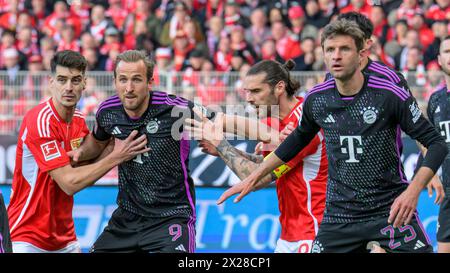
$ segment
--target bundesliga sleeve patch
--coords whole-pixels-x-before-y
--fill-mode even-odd
[[[43,153],[45,161],[48,161],[57,158],[61,156],[56,140],[55,140],[48,142],[41,145],[41,149]]]

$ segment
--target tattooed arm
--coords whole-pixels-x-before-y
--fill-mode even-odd
[[[233,146],[226,140],[224,138],[219,144],[216,148],[219,155],[225,163],[240,179],[244,179],[263,162],[264,156],[247,153],[239,150]],[[265,187],[273,181],[277,179],[274,173],[270,173],[260,180],[257,186],[257,190]]]

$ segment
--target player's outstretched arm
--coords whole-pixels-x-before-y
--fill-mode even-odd
[[[79,163],[85,161],[94,159],[98,157],[102,154],[104,150],[107,146],[110,140],[103,141],[97,140],[91,133],[86,136],[86,137],[82,144],[78,149],[68,152],[69,157],[76,163]]]
[[[134,131],[124,140],[115,139],[115,143],[113,151],[104,158],[95,163],[75,168],[74,168],[69,164],[59,168],[49,171],[49,173],[53,179],[66,194],[72,195],[85,188],[93,184],[110,170],[114,167],[124,162],[132,159],[138,155],[149,151],[149,148],[145,147],[147,140],[145,134],[135,139],[137,135],[138,131]]]
[[[250,175],[251,172],[256,169],[263,160],[263,156],[247,153],[239,150],[230,144],[225,138],[222,129],[222,123],[224,117],[222,113],[218,113],[215,118],[214,122],[211,121],[204,116],[199,112],[195,113],[201,118],[201,122],[190,118],[186,120],[185,129],[191,133],[194,138],[201,141],[201,147],[210,154],[215,153],[223,159],[225,163],[239,178],[243,179]],[[271,182],[277,178],[273,175],[269,174],[258,183],[258,189],[266,186]]]
[[[277,146],[279,145],[279,137],[280,133],[276,128],[272,128],[264,123],[257,119],[252,119],[241,116],[235,115],[224,115],[223,122],[223,131],[245,137],[249,139],[255,139],[266,143],[270,143]]]

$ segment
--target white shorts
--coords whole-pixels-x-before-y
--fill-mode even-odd
[[[278,239],[276,247],[274,252],[277,253],[310,253],[310,251],[312,247],[313,240],[303,240],[295,242],[290,242],[280,239]]]
[[[69,244],[69,245],[64,248],[58,250],[52,251],[50,251],[44,250],[26,242],[12,242],[13,252],[14,253],[81,253],[81,249],[80,245],[78,241],[76,241]]]

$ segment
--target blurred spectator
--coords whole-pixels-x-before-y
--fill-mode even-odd
[[[107,97],[106,93],[102,90],[98,90],[97,83],[95,77],[87,77],[86,82],[86,87],[84,91],[83,90],[83,95],[77,105],[77,108],[81,109],[82,113],[86,116],[95,114],[101,102],[105,100]]]
[[[303,40],[301,45],[303,54],[299,56],[294,59],[293,59],[295,63],[294,71],[312,71],[313,69],[313,64],[315,60],[314,54],[315,44],[315,39],[311,37],[308,37]]]
[[[301,49],[296,37],[292,37],[288,32],[287,28],[281,21],[273,23],[271,28],[272,36],[275,41],[278,54],[285,60],[297,57],[301,55]]]
[[[431,6],[426,12],[425,16],[427,19],[435,21],[440,20],[450,20],[450,1],[446,0],[434,0],[437,2]]]
[[[50,49],[44,52],[46,53],[42,55],[43,59],[43,65],[45,70],[47,71],[51,71],[51,60],[53,57],[55,53],[56,52],[52,49]]]
[[[206,41],[208,48],[210,58],[214,58],[215,53],[218,46],[221,35],[223,31],[223,21],[220,17],[214,16],[212,17],[211,17],[207,23],[208,27],[209,30],[207,32],[206,37]]]
[[[39,73],[44,69],[42,61],[44,61],[40,55],[32,55],[28,60],[28,68],[29,72],[26,76],[23,82],[21,94],[25,99],[32,101],[38,101],[40,94],[40,90],[43,89],[45,84],[47,83],[46,78]]]
[[[324,27],[325,25],[329,23],[330,19],[329,17],[325,16],[323,11],[321,10],[319,5],[318,0],[307,0],[306,3],[305,9],[306,15],[306,20],[305,25],[311,25],[319,29]]]
[[[425,23],[423,14],[416,14],[412,17],[411,22],[411,29],[418,31],[422,48],[426,48],[432,43],[434,39],[434,35],[433,32]]]
[[[393,30],[389,27],[383,7],[379,6],[373,6],[371,12],[370,17],[369,17],[374,26],[373,35],[377,36],[381,45],[384,46],[386,42],[392,40],[394,35]]]
[[[228,36],[224,36],[220,38],[218,46],[218,50],[215,52],[213,60],[214,62],[215,68],[216,70],[221,72],[230,71],[231,69],[231,60],[233,55],[233,51],[231,49],[231,42]]]
[[[98,47],[98,43],[95,39],[93,35],[89,32],[85,32],[81,35],[80,39],[81,43],[81,53],[82,53],[87,49],[92,49],[96,50]]]
[[[223,18],[224,12],[225,1],[221,0],[207,0],[206,7],[204,11],[205,15],[204,14],[204,18],[208,21],[213,17]]]
[[[92,8],[90,17],[91,19],[87,28],[94,37],[95,38],[97,42],[101,43],[105,34],[106,29],[113,24],[106,17],[105,13],[105,9],[102,5],[97,5]]]
[[[261,55],[263,60],[272,60],[277,61],[281,63],[284,63],[284,61],[278,53],[276,49],[276,45],[274,40],[272,39],[268,39],[263,42],[263,43],[261,51]]]
[[[237,26],[234,26],[230,36],[231,46],[231,50],[234,52],[240,52],[245,59],[245,61],[251,65],[255,63],[256,63],[258,57],[252,46],[245,39],[245,35],[244,31],[245,31],[243,27],[239,25],[235,25]]]
[[[197,86],[199,79],[200,76],[198,72],[201,70],[202,66],[205,61],[205,57],[201,51],[197,50],[193,50],[189,55],[188,61],[188,65],[183,74],[182,82],[182,86]]]
[[[71,1],[70,9],[71,15],[78,18],[80,23],[79,29],[77,29],[77,36],[79,36],[82,30],[86,28],[89,23],[90,18],[90,14],[89,12],[90,8],[90,4],[88,0],[79,0],[75,1]]]
[[[148,0],[136,0],[135,3],[136,7],[133,12],[129,13],[125,21],[123,26],[124,40],[125,45],[127,49],[134,49],[136,44],[136,37],[144,32],[148,32],[147,25],[147,19],[151,16],[151,12]]]
[[[231,60],[231,71],[235,72],[240,71],[241,67],[245,64],[246,64],[245,58],[240,51],[234,51]]]
[[[312,66],[314,71],[326,71],[326,69],[323,56],[323,51],[321,47],[319,46],[314,49],[314,60],[315,60]]]
[[[281,10],[275,7],[273,7],[273,8],[269,10],[269,21],[271,26],[276,22],[283,22],[281,23],[285,24],[285,21],[282,14]]]
[[[405,40],[406,44],[405,45],[399,54],[396,55],[394,59],[396,64],[396,70],[403,71],[406,65],[407,60],[408,52],[409,49],[417,47],[420,48],[420,40],[418,32],[416,30],[410,29],[412,30],[408,30],[406,36]]]
[[[103,70],[108,71],[114,71],[115,67],[115,62],[117,57],[120,53],[121,52],[119,48],[117,47],[111,47],[111,48],[105,61],[104,68]]]
[[[118,47],[120,51],[124,51],[125,47],[121,44],[119,31],[115,28],[115,27],[111,26],[105,30],[104,37],[104,42],[102,46],[100,48],[99,53],[103,55],[107,55],[110,49],[113,47],[117,48]]]
[[[250,26],[250,22],[248,18],[241,14],[240,11],[239,3],[235,0],[226,0],[225,8],[224,13],[224,18],[225,30],[227,30],[230,34],[232,31],[234,26],[238,25],[242,26],[246,28]]]
[[[61,31],[61,38],[59,42],[57,47],[57,51],[70,50],[79,52],[81,49],[79,42],[76,38],[75,40],[75,35],[73,27],[70,25],[64,25]]]
[[[205,56],[208,54],[208,50],[203,33],[199,32],[199,30],[196,26],[195,22],[191,20],[184,25],[183,30],[191,44],[195,44],[196,49],[201,50],[202,52]]]
[[[199,81],[195,85],[197,92],[197,97],[199,97],[201,101],[201,104],[206,106],[213,105],[222,105],[224,102],[226,94],[226,86],[219,76],[215,75],[214,67],[212,63],[208,60],[204,60],[201,67],[201,72],[195,72],[199,74]]]
[[[32,39],[32,33],[33,29],[30,27],[23,27],[18,31],[17,36],[16,48],[24,54],[25,54],[27,58],[31,57],[33,55],[39,55],[39,47],[37,44],[37,40],[33,42]]]
[[[104,70],[105,69],[105,65],[100,61],[99,56],[97,52],[99,52],[97,50],[90,48],[84,49],[82,55],[86,58],[87,62],[87,70],[90,71]],[[106,55],[109,53],[105,54]]]
[[[368,0],[350,0],[350,4],[340,10],[340,13],[345,13],[353,11],[360,13],[364,15],[369,18],[370,18],[371,11],[372,7],[373,6],[369,5]]]
[[[29,13],[23,12],[19,14],[17,25],[16,32],[20,32],[21,29],[26,28],[31,28],[31,31],[30,38],[34,44],[38,42],[38,33],[36,29],[36,25],[34,20]]]
[[[434,39],[432,43],[426,49],[424,55],[424,61],[425,65],[428,65],[431,61],[436,60],[439,53],[439,47],[442,39],[444,39],[448,34],[448,21],[444,19],[445,20],[441,20],[435,21],[432,25],[432,30],[434,35]]]
[[[372,60],[381,62],[387,65],[392,68],[396,67],[395,66],[395,62],[394,59],[385,53],[383,46],[382,46],[378,37],[373,35],[371,39],[372,40],[372,44],[370,48],[370,52],[369,57]]]
[[[115,26],[121,30],[123,30],[124,23],[126,18],[128,14],[128,12],[122,5],[122,1],[120,0],[108,0],[109,6],[109,7],[105,13],[106,15],[107,16],[111,18]]]
[[[158,48],[155,53],[155,58],[156,64],[154,68],[153,75],[153,83],[155,86],[166,85],[167,83],[168,76],[164,74],[164,75],[161,73],[166,73],[170,71],[171,70],[171,66],[172,52],[170,48]]]
[[[269,38],[271,34],[270,29],[266,26],[267,22],[267,18],[263,10],[259,8],[253,11],[250,18],[251,22],[251,26],[245,30],[245,40],[250,42],[254,49],[257,54],[261,54],[261,47],[264,41]]]
[[[48,37],[46,36],[40,40],[40,49],[41,53],[43,56],[47,54],[45,53],[48,51],[52,51],[56,49],[55,41],[50,37]]]
[[[16,29],[19,13],[20,13],[19,0],[8,0],[9,4],[8,8],[6,12],[0,15],[0,28],[3,28],[8,30],[15,31]]]
[[[408,31],[408,26],[406,20],[399,20],[395,23],[394,34],[394,38],[398,45],[402,46],[402,47],[406,45],[406,35]]]
[[[184,26],[187,22],[191,20],[195,24],[196,32],[202,34],[200,25],[196,19],[190,17],[188,13],[188,9],[187,5],[183,2],[177,1],[175,5],[175,9],[174,14],[168,22],[164,24],[159,41],[162,46],[170,46],[172,42],[176,37],[180,31],[184,31]]]
[[[402,19],[406,20],[409,26],[411,26],[414,15],[419,14],[423,14],[423,10],[421,8],[418,3],[418,0],[403,0],[403,2],[397,11],[396,14],[397,19]]]
[[[426,81],[425,74],[425,68],[423,62],[422,53],[420,47],[415,46],[408,49],[407,54],[405,66],[402,68],[402,72],[409,84],[413,86],[421,86],[425,85]]]
[[[295,35],[296,39],[296,40],[300,39],[300,36],[303,30],[305,21],[305,14],[301,6],[292,6],[289,10],[288,17],[291,24],[291,32]]]
[[[226,101],[226,105],[237,105],[243,101],[245,101],[246,92],[245,91],[243,87],[243,82],[245,77],[246,77],[248,70],[252,67],[248,64],[243,64],[240,69],[239,72],[239,78],[237,79],[232,87],[233,89],[228,92],[227,91]]]
[[[3,66],[0,70],[4,70],[7,72],[7,76],[3,78],[3,84],[6,86],[16,86],[21,85],[21,80],[19,76],[19,71],[24,69],[20,67],[19,62],[19,52],[14,48],[9,48],[2,51],[3,62]]]
[[[46,8],[46,0],[31,0],[31,4],[32,8],[31,13],[34,18],[35,18],[37,26],[37,28],[41,29],[44,27],[45,21],[45,20],[49,14],[49,12]]]
[[[80,19],[75,15],[71,15],[68,8],[66,2],[62,1],[57,1],[54,5],[54,11],[45,19],[43,28],[43,32],[47,35],[51,37],[57,37],[57,41],[59,41],[57,32],[61,31],[62,25],[66,24],[71,25],[74,29],[75,37],[79,37],[82,31],[82,27]]]
[[[320,10],[325,17],[330,18],[337,13],[338,10],[336,4],[334,0],[318,0]]]
[[[173,42],[174,58],[174,69],[175,71],[179,71],[183,70],[187,67],[188,63],[187,59],[190,52],[195,48],[195,44],[191,44],[187,38],[187,37],[184,32],[183,30],[179,31],[175,38]]]

